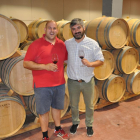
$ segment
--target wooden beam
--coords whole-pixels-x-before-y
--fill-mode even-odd
[[[17,57],[22,55],[22,53],[18,50],[10,57],[8,58],[12,58]]]

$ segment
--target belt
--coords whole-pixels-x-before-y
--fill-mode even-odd
[[[85,81],[81,79],[79,80],[75,80],[68,78],[68,79],[79,82],[85,82]]]
[[[73,80],[79,82],[82,83],[80,82],[85,82],[85,81],[81,79],[79,80]]]

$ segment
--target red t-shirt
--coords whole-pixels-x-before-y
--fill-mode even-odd
[[[43,35],[43,37],[36,40],[30,45],[24,59],[24,61],[32,61],[36,63],[43,64],[52,63],[52,54],[57,54],[58,56],[58,60],[57,64],[58,68],[59,71],[56,72],[44,70],[32,70],[33,78],[33,85],[35,84],[36,87],[50,87],[57,86],[61,85],[65,83],[64,74],[64,61],[67,60],[67,51],[64,42],[56,37],[56,41],[54,45],[47,41],[46,41],[44,37],[46,35]]]

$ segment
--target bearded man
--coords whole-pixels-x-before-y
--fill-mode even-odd
[[[71,31],[74,37],[66,41],[65,42],[66,47],[68,52],[67,71],[68,79],[68,87],[70,98],[70,103],[72,114],[72,126],[70,129],[70,133],[74,134],[76,132],[80,122],[79,115],[79,111],[78,107],[80,94],[82,92],[84,99],[86,107],[86,115],[85,122],[87,129],[87,136],[92,136],[93,134],[93,127],[92,129],[93,121],[93,116],[94,108],[93,104],[94,94],[94,84],[95,86],[94,77],[94,71],[93,73],[94,68],[103,64],[104,58],[101,49],[96,41],[92,39],[87,37],[85,34],[85,29],[84,24],[82,19],[76,18],[71,21],[70,25]]]

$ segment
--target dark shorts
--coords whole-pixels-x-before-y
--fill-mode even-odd
[[[50,111],[50,107],[61,110],[64,109],[64,105],[65,89],[65,84],[62,85],[53,87],[48,87],[38,88],[34,87],[35,96],[36,106],[36,110],[37,114],[44,114],[49,111]]]

